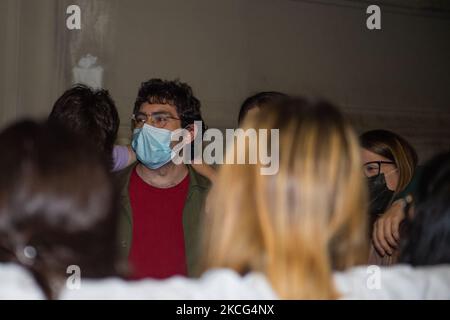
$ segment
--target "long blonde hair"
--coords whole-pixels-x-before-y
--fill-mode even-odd
[[[261,175],[260,170],[263,164],[243,165],[223,165],[210,195],[204,235],[204,269],[215,268],[230,268],[242,274],[252,271],[264,273],[279,296],[286,299],[333,299],[339,297],[332,280],[332,270],[341,270],[366,261],[366,187],[363,181],[358,140],[353,130],[337,109],[326,102],[311,103],[301,99],[297,99],[283,105],[269,106],[247,119],[242,128],[270,129],[279,128],[280,165],[277,175]],[[246,147],[247,159],[249,150],[248,143]]]

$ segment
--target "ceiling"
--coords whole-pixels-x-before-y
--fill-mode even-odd
[[[372,4],[376,4],[390,10],[413,14],[434,15],[446,18],[450,18],[450,0],[377,0],[379,1],[373,0],[292,0],[290,1],[315,3],[340,6],[357,7],[367,6]]]

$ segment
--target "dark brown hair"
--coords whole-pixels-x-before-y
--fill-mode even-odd
[[[395,191],[397,194],[405,189],[412,179],[418,162],[418,157],[416,151],[409,142],[400,136],[388,130],[374,130],[363,133],[360,137],[361,147],[394,162],[399,171],[399,180],[398,185]]]
[[[62,96],[56,101],[49,116],[49,121],[56,123],[67,128],[74,133],[84,136],[86,140],[93,144],[101,152],[103,152],[110,162],[112,168],[112,155],[113,147],[117,137],[120,121],[118,113],[115,104],[108,91],[102,89],[98,90],[93,89],[84,85],[78,84],[64,92]]]
[[[247,98],[241,105],[238,117],[238,124],[241,125],[244,119],[248,112],[254,108],[276,103],[280,103],[287,99],[288,97],[286,94],[274,91],[269,91],[267,92],[260,92],[254,95]]]
[[[420,266],[444,264],[450,264],[450,165],[450,152],[438,155],[426,163],[420,175],[416,190],[413,194],[414,200],[414,214],[409,216],[406,221],[405,236],[400,246],[401,250],[400,261],[415,266]]]
[[[62,128],[30,121],[23,121],[9,127],[0,133],[0,149],[5,151],[0,158],[0,262],[14,262],[23,266],[32,273],[48,298],[55,298],[64,282],[68,266],[75,265],[80,267],[82,276],[86,278],[104,277],[115,274],[116,208],[115,197],[105,159],[101,153],[97,153],[91,144],[87,144],[78,136]],[[30,257],[23,253],[31,247],[34,254]]]

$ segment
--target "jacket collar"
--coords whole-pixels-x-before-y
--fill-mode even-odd
[[[198,188],[203,189],[208,189],[210,185],[210,181],[206,178],[199,174],[189,165],[187,165],[190,182],[189,180],[189,189],[188,193],[191,193],[193,190]],[[118,173],[118,179],[120,179],[119,185],[121,186],[120,193],[122,197],[128,197],[129,182],[131,174],[138,164],[130,165],[130,166]]]
[[[195,188],[200,188],[205,189],[209,188],[210,184],[210,181],[205,177],[199,174],[193,169],[191,165],[187,165],[187,166],[189,173],[190,183],[190,187]]]

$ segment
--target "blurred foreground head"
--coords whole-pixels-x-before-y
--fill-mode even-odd
[[[260,92],[247,98],[242,104],[239,111],[238,118],[238,124],[240,127],[243,123],[245,118],[248,114],[254,113],[260,110],[260,108],[266,106],[264,105],[277,104],[282,103],[283,100],[287,100],[289,98],[286,94],[274,91],[268,91],[266,92]]]
[[[31,271],[49,299],[54,297],[65,282],[67,268],[72,265],[80,266],[82,277],[101,277],[113,274],[115,262],[115,241],[116,223],[114,197],[106,165],[102,155],[97,152],[79,136],[51,125],[25,121],[10,126],[0,133],[0,148],[7,151],[0,158],[0,262],[11,262],[20,264]]]
[[[231,268],[242,274],[251,271],[263,272],[281,298],[302,299],[326,299],[337,297],[332,280],[332,270],[340,270],[366,261],[366,193],[366,189],[361,172],[361,163],[358,139],[349,124],[334,106],[325,102],[311,102],[301,99],[282,103],[267,105],[254,115],[249,115],[242,128],[279,129],[280,166],[277,175],[260,175],[261,163],[253,165],[223,165],[211,194],[206,224],[205,244],[206,248],[206,268]],[[248,160],[249,149],[247,143],[246,154]]]
[[[386,181],[389,188],[397,194],[403,191],[411,181],[414,175],[418,162],[418,156],[414,148],[406,139],[391,131],[378,129],[365,132],[360,137],[360,142],[363,149],[370,152],[380,157],[376,160],[386,160],[392,162],[393,167],[398,170],[396,182],[389,182],[390,178],[386,176]],[[383,167],[375,169],[378,169],[378,174],[383,173]],[[365,168],[368,172],[370,170],[375,171],[373,167]],[[374,174],[369,172],[366,176],[371,176]]]
[[[414,266],[421,266],[443,264],[450,264],[450,152],[439,155],[427,162],[420,175],[417,189],[414,193],[414,211],[413,215],[408,217],[405,238],[402,245],[400,258],[401,262],[410,264]]]
[[[96,90],[81,84],[78,84],[64,92],[62,96],[56,101],[49,116],[49,122],[58,124],[76,134],[83,136],[85,140],[94,145],[98,152],[103,152],[110,162],[110,166],[112,166],[112,155],[113,147],[117,137],[120,122],[117,110],[115,104],[108,91],[102,89]]]

